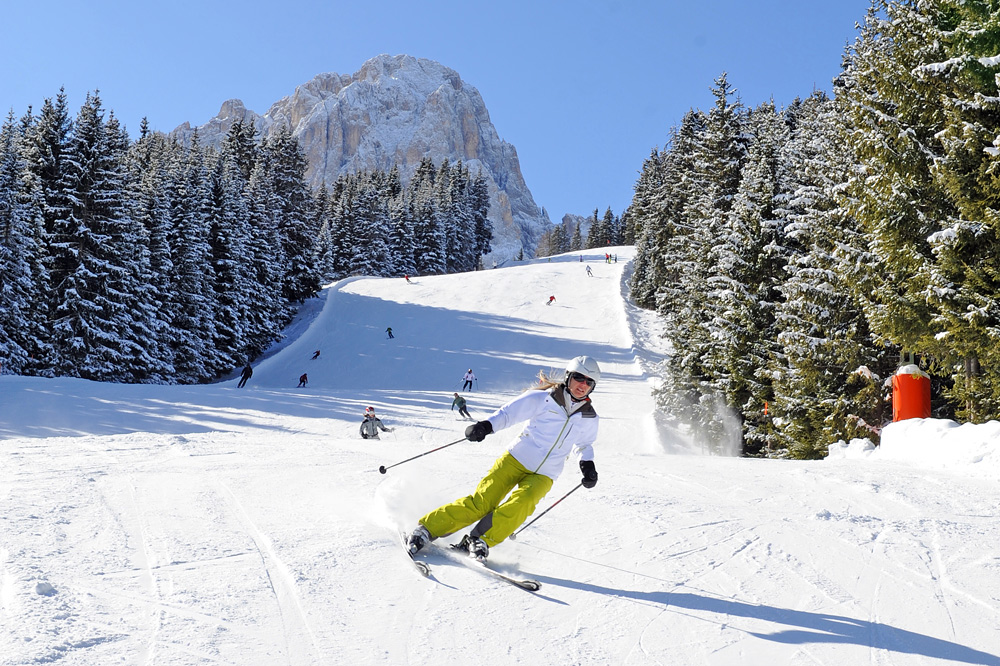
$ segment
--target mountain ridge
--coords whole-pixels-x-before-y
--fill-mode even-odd
[[[523,252],[532,257],[541,234],[552,225],[544,208],[537,205],[521,173],[516,148],[499,137],[478,89],[464,81],[456,71],[432,60],[405,55],[382,54],[366,61],[353,75],[325,72],[296,87],[293,93],[273,103],[263,116],[247,108],[240,99],[225,100],[216,116],[196,128],[186,121],[169,134],[187,144],[196,131],[202,144],[218,146],[234,123],[252,121],[264,137],[282,126],[289,126],[302,147],[308,161],[307,179],[314,188],[334,182],[342,174],[370,170],[388,171],[396,164],[405,183],[423,158],[429,156],[438,164],[446,158],[453,163],[461,160],[474,174],[480,169],[486,178],[490,197],[489,217],[494,227],[493,250],[485,261],[505,262]]]

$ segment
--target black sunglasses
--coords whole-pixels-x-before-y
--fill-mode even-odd
[[[592,388],[596,386],[596,381],[593,379],[587,376],[577,372],[574,372],[570,374],[569,378],[577,382],[585,383]]]

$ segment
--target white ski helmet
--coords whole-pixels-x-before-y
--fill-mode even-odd
[[[582,374],[594,380],[595,384],[601,380],[601,372],[598,363],[591,357],[585,355],[574,358],[567,364],[564,377],[564,383],[568,383],[570,375],[575,372]]]

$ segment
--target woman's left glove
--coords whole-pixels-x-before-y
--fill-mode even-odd
[[[587,460],[581,460],[579,464],[583,476],[581,483],[584,487],[589,489],[594,487],[596,484],[598,479],[598,475],[593,461]]]

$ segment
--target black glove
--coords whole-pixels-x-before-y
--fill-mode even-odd
[[[487,435],[493,433],[493,428],[491,423],[487,420],[478,422],[467,427],[465,431],[465,435],[468,440],[475,442],[480,442],[484,440]]]
[[[593,461],[587,460],[581,460],[579,464],[583,476],[581,483],[584,487],[589,489],[594,487],[596,484],[598,479],[598,475]]]

